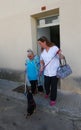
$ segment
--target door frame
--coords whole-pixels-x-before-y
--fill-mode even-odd
[[[59,15],[59,8],[57,8],[43,12],[31,15],[30,17],[31,19],[31,33],[32,43],[32,47],[35,53],[36,51],[37,53],[37,37],[38,39],[37,34],[37,20],[41,18],[52,16],[57,15]]]
[[[31,34],[32,32],[31,36],[32,40],[32,45],[34,52],[38,53],[37,52],[37,47],[38,49],[37,42],[37,38],[38,40],[37,33],[37,20],[41,18],[52,16],[57,15],[59,15],[59,8],[55,8],[57,9],[54,9],[47,11],[35,14],[31,15]],[[61,81],[59,78],[58,86],[59,90],[61,87]],[[60,21],[59,24],[60,26]],[[60,33],[60,32],[59,31],[59,33]]]

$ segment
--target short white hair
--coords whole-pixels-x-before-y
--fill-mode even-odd
[[[33,50],[29,49],[27,51],[27,55],[29,55],[34,54]]]

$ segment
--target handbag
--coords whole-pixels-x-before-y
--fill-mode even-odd
[[[60,60],[60,65],[57,69],[57,74],[56,72],[57,77],[62,79],[67,77],[68,76],[72,73],[72,70],[69,64],[68,65],[64,56],[64,59],[58,59]],[[63,62],[61,61],[63,60]]]

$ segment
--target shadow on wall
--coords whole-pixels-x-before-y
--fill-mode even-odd
[[[70,76],[62,80],[61,81],[61,89],[67,91],[75,93],[81,94],[81,77],[74,77]]]
[[[25,72],[24,71],[20,71],[7,69],[0,69],[0,79],[4,79],[14,81],[20,82],[24,82],[25,78]]]

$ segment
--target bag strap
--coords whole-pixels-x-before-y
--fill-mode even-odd
[[[59,57],[60,66],[63,66],[67,64],[65,56],[63,57],[65,58],[61,59]],[[63,59],[63,63],[62,61]]]
[[[59,54],[60,50],[60,48],[53,57],[43,68],[45,69],[49,63],[53,60],[56,55]]]

